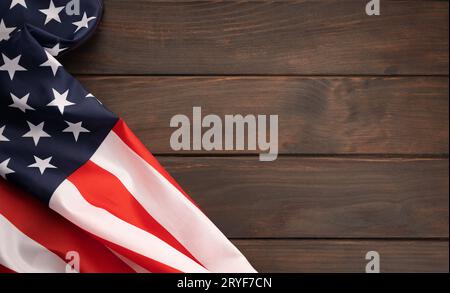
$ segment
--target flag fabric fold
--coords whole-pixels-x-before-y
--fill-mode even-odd
[[[108,110],[74,78],[62,66],[57,59],[60,54],[68,52],[89,37],[98,23],[102,12],[101,1],[81,0],[81,15],[68,16],[63,10],[70,1],[64,0],[7,1],[0,2],[0,176],[27,193],[0,181],[0,271],[29,272],[60,272],[66,269],[65,254],[69,250],[79,251],[82,272],[255,272],[248,261],[206,216],[157,161],[120,118]],[[50,229],[60,231],[51,241]],[[46,204],[53,212],[44,208]],[[93,257],[93,250],[99,257]]]

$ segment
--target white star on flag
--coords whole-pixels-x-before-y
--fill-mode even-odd
[[[54,47],[50,48],[45,47],[44,49],[48,52],[53,56],[56,57],[63,51],[67,49],[68,48],[62,48],[60,47],[60,43],[57,43]]]
[[[20,5],[26,8],[27,8],[27,6],[25,0],[12,0],[11,2],[10,9],[11,9],[17,5]]]
[[[40,159],[39,157],[35,156],[34,155],[35,163],[28,166],[30,168],[38,168],[42,176],[46,170],[47,169],[55,169],[58,168],[49,163],[51,162],[52,157],[50,157],[46,159]]]
[[[58,70],[58,68],[62,66],[49,52],[45,51],[45,53],[47,57],[47,61],[40,65],[40,67],[42,67],[47,66],[51,68],[54,76],[56,76],[56,74]]]
[[[81,29],[84,28],[88,28],[88,26],[89,22],[97,18],[95,17],[89,17],[88,19],[86,12],[85,12],[81,20],[73,23],[73,25],[77,26],[75,33]]]
[[[8,168],[8,165],[10,161],[10,158],[9,158],[4,161],[0,163],[0,176],[4,178],[6,181],[6,175],[13,173],[15,173],[12,169]]]
[[[28,71],[20,65],[19,64],[21,56],[21,55],[18,56],[13,59],[9,59],[7,56],[2,53],[2,56],[4,63],[5,64],[0,67],[0,71],[7,71],[9,75],[11,80],[13,80],[16,72],[19,71]]]
[[[39,11],[46,15],[46,19],[44,24],[46,25],[52,20],[54,20],[60,23],[61,23],[61,18],[60,20],[59,14],[65,7],[63,6],[59,7],[55,7],[53,0],[50,0],[50,4],[48,9],[40,9]]]
[[[53,106],[58,107],[58,108],[62,115],[63,114],[64,114],[65,107],[73,105],[75,105],[75,104],[67,100],[68,94],[69,94],[69,90],[66,91],[62,94],[61,94],[57,91],[55,89],[51,89],[53,90],[54,100],[47,105],[48,106]]]
[[[39,125],[35,125],[27,121],[28,125],[30,129],[29,132],[28,132],[21,137],[32,138],[35,144],[36,147],[38,144],[40,139],[43,138],[50,138],[51,136],[43,130],[44,124],[44,122],[40,123]]]
[[[74,135],[75,141],[79,141],[78,140],[80,133],[89,133],[90,131],[82,127],[82,122],[74,123],[70,123],[72,122],[65,121],[68,125],[68,127],[62,131],[65,132],[70,132]]]
[[[18,98],[18,97],[11,93],[10,94],[13,101],[13,104],[9,105],[9,107],[14,108],[16,108],[20,110],[24,113],[26,113],[26,110],[34,111],[35,109],[28,105],[28,100],[30,95],[29,93],[22,97],[23,98]]]
[[[0,24],[0,42],[5,40],[9,40],[10,36],[10,34],[17,28],[15,27],[6,27],[6,26],[3,19],[1,19]]]
[[[0,127],[0,142],[6,142],[11,141],[8,138],[3,135],[4,131],[6,127],[7,126],[4,126]]]

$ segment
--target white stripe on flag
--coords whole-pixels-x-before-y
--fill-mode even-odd
[[[19,230],[1,214],[0,216],[0,264],[18,273],[65,273],[66,269],[66,263],[54,253],[48,250],[43,246],[27,236]]]
[[[152,273],[134,262],[120,254],[113,250],[114,249],[109,248],[110,251],[117,257],[130,267],[137,273],[147,273],[145,274]]]
[[[85,200],[76,187],[76,186],[66,179],[56,190],[52,196],[49,204],[50,208],[54,210],[83,229],[108,241],[121,246],[130,250],[183,272],[190,272],[194,273],[207,272],[204,268],[194,261],[155,236],[120,219],[103,209],[93,206]]]
[[[204,214],[174,186],[162,175],[127,146],[114,132],[110,133],[90,160],[96,164],[116,176],[141,205],[166,229],[201,263],[211,272],[256,272],[246,259],[239,251]]]

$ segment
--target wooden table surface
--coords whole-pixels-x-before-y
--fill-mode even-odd
[[[449,122],[449,64],[448,59],[449,1],[397,1],[381,0],[381,17],[365,15],[365,0],[270,1],[189,1],[105,0],[105,15],[96,35],[81,47],[63,60],[68,69],[112,110],[124,118],[146,145],[225,234],[232,239],[260,272],[364,272],[366,251],[374,250],[381,254],[381,272],[449,272],[449,266]],[[170,118],[177,114],[191,115],[193,106],[201,106],[204,113],[227,114],[275,114],[280,116],[280,157],[275,162],[261,163],[254,152],[173,152],[168,141],[174,129],[169,128]]]

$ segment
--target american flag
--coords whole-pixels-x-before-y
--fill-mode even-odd
[[[99,22],[103,8],[101,1],[81,0],[81,14],[68,16],[65,9],[69,0],[0,0],[0,148],[0,254],[0,271],[17,272],[66,272],[65,256],[69,250],[80,254],[80,272],[254,272],[253,268],[238,250],[202,212],[136,137],[121,119],[108,110],[59,64],[58,57],[68,52],[89,37]]]

